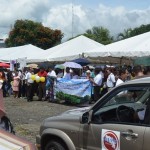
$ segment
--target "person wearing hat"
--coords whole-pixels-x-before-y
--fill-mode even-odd
[[[91,77],[91,72],[92,71],[88,70],[86,72],[86,79],[90,79]]]

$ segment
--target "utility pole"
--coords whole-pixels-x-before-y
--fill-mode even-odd
[[[11,31],[13,29],[13,25],[11,23],[10,28]]]
[[[74,25],[74,5],[73,7],[74,3],[74,0],[72,0],[72,37],[73,39],[73,35]]]

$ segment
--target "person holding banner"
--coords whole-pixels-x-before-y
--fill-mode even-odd
[[[79,78],[79,74],[78,70],[75,69],[73,70],[72,79],[79,79],[80,77]]]
[[[63,77],[63,78],[69,80],[72,78],[70,71],[70,68],[68,67],[66,68],[66,72]]]
[[[95,75],[94,79],[90,78],[89,80],[93,83],[94,93],[94,101],[97,102],[95,101],[99,100],[100,96],[100,89],[102,85],[102,75],[100,73],[100,69],[99,68],[95,68],[95,73],[94,71]]]

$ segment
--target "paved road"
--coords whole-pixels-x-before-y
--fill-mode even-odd
[[[49,103],[47,101],[41,102],[43,101],[39,101],[35,100],[37,99],[35,96],[34,101],[30,102],[27,102],[26,99],[22,98],[18,98],[18,99],[11,97],[6,97],[4,99],[6,111],[8,116],[12,122],[14,126],[15,132],[16,130],[16,135],[18,135],[34,143],[35,143],[35,136],[38,134],[40,126],[42,122],[45,118],[59,114],[67,110],[74,108],[77,108],[74,106],[67,106],[63,104]]]

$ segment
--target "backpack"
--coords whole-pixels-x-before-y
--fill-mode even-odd
[[[4,127],[1,128],[4,129],[4,130],[9,132],[15,134],[15,132],[12,124],[10,120],[7,116],[3,116],[1,119],[1,120],[0,124]]]

